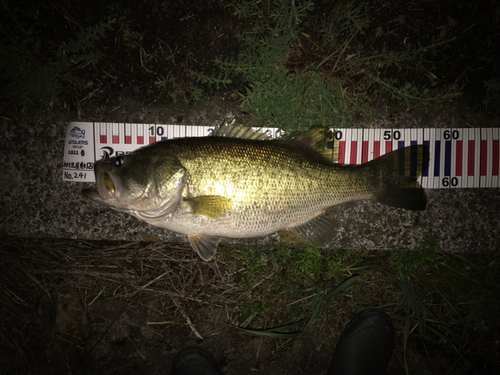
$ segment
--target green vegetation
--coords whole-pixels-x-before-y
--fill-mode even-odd
[[[475,96],[490,110],[498,106],[498,78],[493,73],[476,80],[468,79],[464,72],[496,72],[481,66],[496,64],[495,37],[490,35],[478,50],[481,55],[468,65],[454,66],[458,40],[464,36],[455,30],[463,25],[450,18],[440,33],[419,23],[395,0],[386,4],[387,11],[382,17],[376,10],[379,4],[374,0],[365,2],[327,2],[307,0],[272,0],[261,2],[244,0],[228,5],[222,2],[213,5],[223,11],[224,22],[218,18],[220,33],[211,26],[193,35],[180,32],[182,25],[199,25],[195,18],[209,6],[166,7],[157,2],[135,4],[125,7],[114,1],[95,10],[91,17],[82,9],[69,2],[43,3],[39,8],[25,9],[13,3],[1,0],[0,8],[9,20],[0,26],[0,81],[6,89],[1,98],[22,114],[47,111],[58,103],[78,107],[87,100],[108,92],[115,84],[132,89],[135,95],[192,103],[215,90],[230,90],[232,98],[240,96],[242,110],[250,113],[254,123],[290,130],[312,126],[344,126],[354,119],[374,120],[387,106],[409,108],[435,106],[455,98],[470,84],[483,93]],[[171,21],[168,25],[161,22],[166,16]],[[218,48],[204,47],[213,43]]]
[[[241,94],[242,100],[241,107],[251,113],[257,122],[291,131],[303,127],[316,125],[331,126],[345,126],[357,113],[372,121],[378,112],[377,105],[391,101],[409,108],[437,105],[460,95],[459,91],[449,91],[441,88],[431,89],[430,83],[439,79],[436,74],[436,57],[449,46],[453,39],[440,41],[432,40],[428,45],[413,45],[408,43],[399,51],[373,51],[366,43],[365,32],[371,22],[365,12],[365,2],[358,5],[346,1],[337,3],[314,37],[304,31],[308,16],[314,7],[313,1],[298,1],[272,0],[263,4],[248,0],[237,3],[234,13],[243,20],[253,19],[256,13],[260,17],[251,30],[237,35],[241,47],[237,58],[218,57],[215,63],[226,77],[241,76],[246,83],[245,92]],[[382,27],[376,30],[382,36]],[[422,81],[421,77],[428,77]]]
[[[404,349],[401,360],[408,371],[406,355],[409,345],[422,345],[431,351],[445,341],[447,354],[455,356],[457,361],[467,365],[469,356],[485,349],[483,345],[486,341],[490,351],[481,354],[492,357],[496,349],[491,330],[498,326],[497,313],[500,309],[500,264],[495,254],[440,254],[439,239],[431,235],[424,242],[418,251],[399,250],[394,252],[319,251],[311,247],[305,247],[300,252],[282,248],[273,252],[254,250],[240,252],[222,248],[218,259],[231,271],[241,274],[240,284],[246,289],[246,302],[242,300],[242,319],[249,324],[239,328],[246,333],[281,338],[296,337],[318,320],[323,321],[333,314],[351,314],[367,307],[380,307],[393,314],[406,316],[402,329],[404,337]]]

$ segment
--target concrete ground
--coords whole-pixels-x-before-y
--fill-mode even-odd
[[[62,181],[62,167],[65,127],[69,121],[88,121],[216,125],[233,119],[244,124],[246,117],[239,110],[235,102],[214,96],[192,106],[181,104],[160,105],[154,102],[145,104],[132,96],[128,98],[124,97],[99,105],[81,109],[80,113],[74,110],[56,111],[42,118],[15,123],[12,119],[1,117],[0,155],[2,162],[0,212],[1,232],[10,235],[43,238],[66,238],[96,240],[139,240],[156,239],[168,243],[187,243],[185,236],[153,227],[125,214],[108,210],[82,198],[81,189],[92,184]],[[338,216],[343,225],[340,237],[329,246],[336,248],[367,250],[392,250],[402,247],[411,249],[418,247],[426,236],[433,234],[440,238],[443,251],[451,252],[473,252],[492,251],[498,248],[499,231],[500,189],[427,189],[429,207],[423,212],[413,212],[392,208],[372,202],[356,202],[338,206]],[[352,127],[411,128],[498,127],[500,121],[496,118],[461,107],[443,109],[395,113],[375,123],[355,123]],[[224,245],[276,247],[280,242],[278,234],[267,238],[246,240],[222,240]]]

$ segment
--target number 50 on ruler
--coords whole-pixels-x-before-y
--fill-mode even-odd
[[[424,188],[459,188],[500,187],[499,172],[500,157],[499,152],[499,144],[500,132],[498,128],[467,128],[435,129],[333,129],[334,140],[338,141],[339,157],[338,164],[361,164],[369,161],[393,150],[416,144],[425,144],[429,149],[430,155],[429,168],[419,180]]]

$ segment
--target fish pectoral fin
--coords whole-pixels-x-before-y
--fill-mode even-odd
[[[202,234],[193,234],[188,236],[189,241],[193,248],[200,257],[205,261],[209,261],[215,256],[218,244],[220,240],[218,237]]]
[[[188,212],[209,217],[215,219],[219,218],[225,214],[229,213],[232,208],[232,200],[221,196],[199,196],[197,197],[187,198],[185,202],[188,208]]]
[[[316,247],[326,247],[338,234],[341,227],[341,223],[334,215],[334,211],[328,211],[301,225],[293,227],[287,229],[306,242]]]

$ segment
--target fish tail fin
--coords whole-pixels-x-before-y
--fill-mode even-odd
[[[427,169],[429,164],[429,151],[427,147],[423,145],[414,145],[396,150],[382,156],[366,164],[376,169],[377,171],[378,180],[381,186],[380,190],[375,195],[374,200],[387,205],[410,210],[425,210],[427,203],[427,198],[424,190],[417,180]]]

